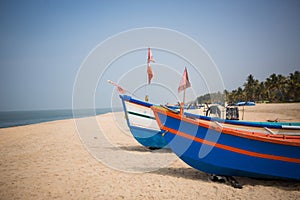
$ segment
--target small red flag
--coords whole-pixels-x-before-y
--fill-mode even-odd
[[[178,88],[178,93],[179,93],[183,90],[191,86],[190,82],[189,81],[187,70],[186,68],[185,68],[182,79],[181,78],[180,84]]]
[[[151,78],[152,79],[154,75],[152,69],[152,68],[149,63],[147,68],[148,80],[148,84],[152,83],[151,82]]]
[[[148,56],[147,63],[154,62],[156,61],[154,59],[150,48],[148,48]]]
[[[117,91],[121,94],[126,94],[126,90],[122,88],[122,87],[118,85],[117,87]]]
[[[121,94],[126,94],[127,91],[121,87],[121,86],[110,80],[108,80],[108,84],[109,83],[113,85],[117,88],[117,91]]]

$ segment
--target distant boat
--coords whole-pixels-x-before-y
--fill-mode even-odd
[[[236,106],[255,106],[256,105],[255,102],[247,101],[245,102],[240,102],[236,103]]]
[[[261,178],[271,178],[294,179],[300,180],[300,126],[281,124],[269,124],[269,128],[265,127],[263,123],[259,127],[254,121],[251,127],[251,122],[247,125],[223,123],[214,120],[210,121],[197,118],[193,118],[178,114],[158,106],[151,106],[154,114],[165,139],[174,153],[178,155],[182,160],[192,167],[207,173],[228,176],[241,176]]]

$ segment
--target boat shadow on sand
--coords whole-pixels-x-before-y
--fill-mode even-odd
[[[149,172],[150,173],[156,174],[158,175],[169,176],[178,178],[182,178],[186,179],[203,181],[208,182],[209,180],[209,175],[205,173],[192,168],[184,168],[168,167],[164,167],[166,168],[161,168],[155,171]]]
[[[275,187],[283,190],[290,191],[299,191],[300,189],[300,181],[287,180],[283,180],[275,179],[277,180],[267,179],[259,179],[244,177],[234,177],[243,187],[252,186],[257,186],[257,185],[269,187]],[[155,171],[149,172],[150,173],[160,175],[169,176],[179,178],[183,178],[192,180],[196,180],[206,182],[212,182],[210,179],[210,175],[192,168],[188,168],[164,167],[166,168],[161,168]],[[229,183],[221,183],[219,184],[224,184],[229,185]]]
[[[171,153],[173,152],[169,149],[153,149],[143,146],[137,145],[133,146],[129,146],[123,145],[125,146],[120,146],[112,147],[113,150],[122,150],[136,152],[143,152],[160,153]]]
[[[238,182],[245,187],[250,186],[254,186],[259,185],[269,187],[276,187],[283,190],[290,191],[300,191],[300,181],[289,180],[271,179],[247,178],[249,177],[234,177]],[[207,182],[212,182],[210,179],[210,175],[190,167],[164,167],[157,170],[149,172],[148,173],[179,178],[202,181]],[[114,150],[122,150],[134,152],[140,152],[163,153],[172,153],[171,149],[164,149],[152,150],[144,146],[137,145],[129,146],[125,145],[121,145],[116,147],[110,147]],[[225,184],[229,185],[228,183]]]

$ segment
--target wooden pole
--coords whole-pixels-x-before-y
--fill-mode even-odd
[[[184,110],[185,101],[186,89],[184,89],[183,98],[183,100],[180,105],[180,115],[183,116]]]
[[[147,58],[147,68],[145,69],[147,69],[146,73],[147,71],[146,75],[146,79],[145,92],[145,101],[148,102],[149,101],[148,90],[147,91],[149,82],[148,77],[149,79],[148,74],[148,67],[150,63],[150,62]]]
[[[243,104],[243,111],[242,120],[244,120],[244,108],[245,106]]]

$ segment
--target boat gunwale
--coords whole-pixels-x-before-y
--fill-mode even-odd
[[[132,98],[131,96],[125,95],[119,95],[122,100],[133,103],[133,104],[137,104],[148,108],[152,108],[150,107],[154,105],[154,104],[146,102],[136,99]]]
[[[213,130],[218,131],[221,133],[249,139],[254,140],[279,144],[296,146],[300,146],[300,136],[293,136],[281,134],[275,134],[277,135],[260,133],[254,131],[236,130],[232,128],[216,126],[213,125],[212,121],[206,121],[204,120],[200,121],[200,119],[194,119],[183,116],[180,116],[180,114],[176,114],[169,111],[161,107],[157,106],[152,106],[151,108],[154,112],[157,122],[160,128],[163,129],[164,125],[161,122],[159,116],[158,118],[158,113],[164,114],[170,117],[172,117],[176,119],[186,121],[184,122],[195,124],[193,125],[201,126],[205,128]]]

